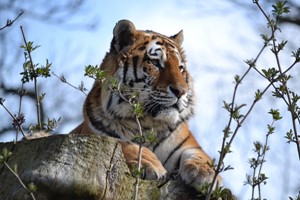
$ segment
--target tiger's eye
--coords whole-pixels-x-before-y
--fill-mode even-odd
[[[182,73],[184,70],[184,66],[182,65],[180,65],[179,68]]]
[[[151,61],[153,65],[157,66],[160,65],[159,60],[157,59],[152,59]]]

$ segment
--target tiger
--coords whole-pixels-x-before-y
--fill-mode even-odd
[[[188,120],[194,115],[195,97],[192,79],[187,69],[185,56],[182,45],[184,39],[182,30],[176,34],[169,37],[151,30],[137,30],[132,22],[124,19],[117,22],[113,30],[113,38],[110,45],[110,51],[106,53],[100,68],[105,74],[106,79],[102,81],[95,81],[85,100],[83,107],[83,122],[76,127],[70,134],[95,134],[117,138],[121,146],[127,164],[131,170],[138,164],[139,143],[131,140],[141,132],[143,133],[150,132],[156,136],[157,142],[151,142],[143,144],[141,164],[144,169],[142,178],[152,180],[164,180],[176,173],[185,184],[196,187],[205,183],[211,183],[215,173],[212,167],[212,159],[202,149],[189,129]],[[133,111],[131,99],[134,94],[134,101],[139,102],[143,112],[137,121],[136,115]],[[114,79],[122,89],[118,90],[109,88],[107,83],[110,78]],[[221,185],[222,179],[218,176],[215,186]]]

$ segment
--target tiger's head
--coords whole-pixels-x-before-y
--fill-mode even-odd
[[[102,70],[106,71],[108,76],[113,76],[122,86],[121,95],[102,86],[101,93],[101,105],[104,112],[116,118],[133,118],[134,114],[131,105],[125,100],[131,98],[133,94],[136,94],[136,101],[140,102],[142,106],[144,114],[144,118],[146,118],[174,125],[186,120],[193,114],[193,95],[192,81],[187,69],[184,53],[181,47],[183,40],[183,32],[181,31],[177,34],[170,37],[151,31],[145,31],[137,30],[132,22],[125,20],[121,20],[116,25],[113,31],[113,38],[110,51],[106,55],[101,66]]]

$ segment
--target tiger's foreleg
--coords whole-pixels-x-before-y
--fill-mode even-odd
[[[212,166],[212,161],[210,157],[206,154],[198,144],[194,137],[191,134],[191,137],[189,137],[189,141],[184,144],[183,144],[182,148],[186,149],[182,152],[182,154],[180,160],[179,173],[181,177],[185,183],[194,187],[198,186],[205,183],[211,183],[215,174],[215,172]],[[214,188],[219,187],[222,185],[222,181],[220,176],[218,176],[217,179],[216,183],[214,184]]]

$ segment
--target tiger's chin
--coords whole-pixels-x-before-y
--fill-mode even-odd
[[[151,113],[151,114],[154,119],[154,120],[161,121],[172,124],[176,124],[177,122],[181,121],[180,113],[182,112],[182,110],[180,111],[177,107],[173,106],[172,107],[164,108]]]

